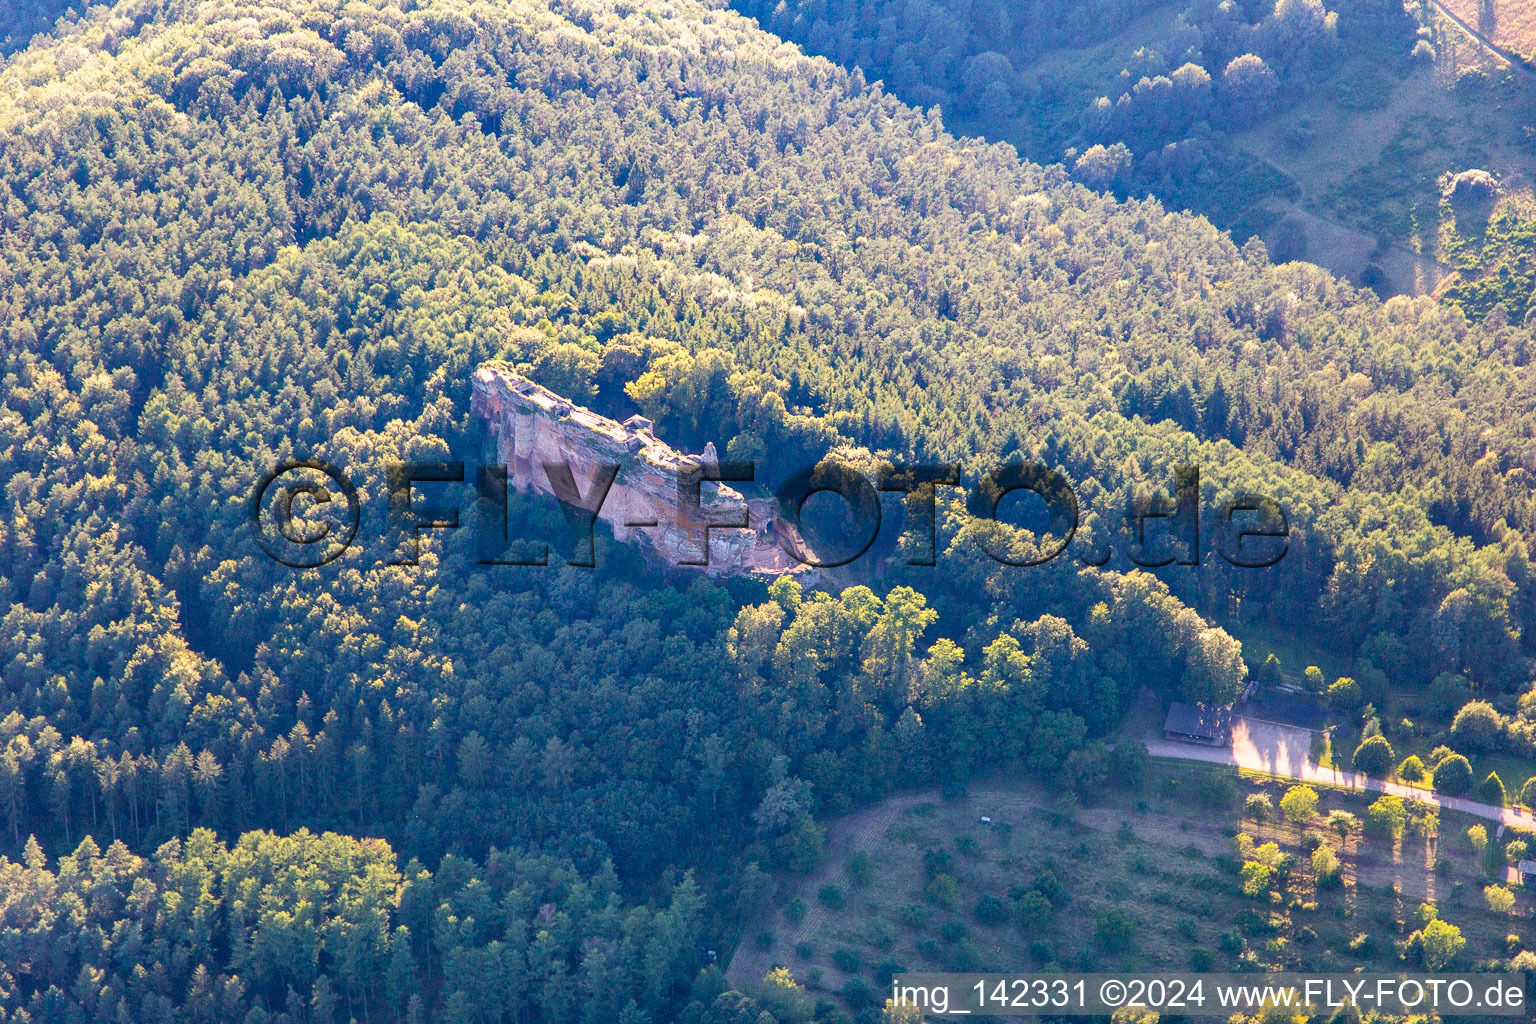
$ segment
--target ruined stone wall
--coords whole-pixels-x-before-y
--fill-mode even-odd
[[[617,465],[620,469],[597,515],[621,542],[637,539],[664,562],[717,575],[779,575],[805,568],[781,548],[776,536],[788,528],[776,522],[772,499],[748,499],[727,484],[702,484],[699,520],[727,520],[747,512],[746,528],[709,528],[708,565],[688,567],[685,563],[703,560],[704,522],[689,518],[679,501],[679,474],[714,458],[712,445],[701,455],[682,455],[652,434],[650,421],[636,415],[622,424],[583,408],[502,366],[482,366],[473,377],[471,411],[484,419],[497,439],[498,460],[509,470],[509,484],[522,493],[556,494],[545,463],[566,463],[581,496],[588,496],[602,465]]]

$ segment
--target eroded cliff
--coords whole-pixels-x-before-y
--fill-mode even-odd
[[[796,532],[778,518],[772,498],[748,499],[726,483],[701,483],[697,508],[690,508],[686,475],[715,460],[712,444],[700,455],[681,454],[653,435],[651,421],[636,415],[621,423],[578,405],[502,365],[486,365],[474,374],[471,410],[484,419],[497,439],[498,461],[508,469],[509,484],[520,493],[536,492],[558,498],[560,484],[547,466],[566,465],[584,507],[590,508],[595,484],[612,466],[618,469],[597,514],[621,542],[637,539],[663,562],[716,575],[778,575],[805,570],[805,563],[788,552],[808,553]]]

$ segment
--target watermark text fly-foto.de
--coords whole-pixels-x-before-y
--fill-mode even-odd
[[[936,506],[939,486],[962,487],[958,465],[887,466],[872,478],[849,466],[827,460],[787,476],[772,492],[778,516],[790,528],[774,536],[789,559],[812,568],[847,565],[867,553],[882,529],[880,493],[899,493],[909,514],[904,528],[908,565],[936,565]],[[1235,567],[1264,568],[1277,564],[1289,550],[1290,524],[1276,500],[1260,494],[1238,492],[1214,506],[1202,506],[1198,466],[1176,466],[1172,493],[1153,493],[1134,500],[1126,514],[1123,553],[1135,566],[1200,565],[1202,521],[1214,528],[1214,554]],[[300,569],[329,563],[359,541],[362,498],[350,474],[321,459],[291,459],[276,466],[258,480],[248,499],[249,520],[256,543],[274,560]],[[390,564],[414,564],[420,535],[462,527],[458,505],[418,502],[417,489],[426,485],[474,482],[475,526],[482,565],[548,565],[548,551],[521,561],[507,557],[508,471],[501,465],[468,466],[463,462],[389,462],[383,465],[386,492],[385,535],[396,552]],[[981,550],[999,563],[1014,566],[1044,565],[1065,553],[1081,525],[1082,510],[1074,488],[1061,471],[1036,463],[1013,462],[980,476],[965,492],[965,511],[972,519],[1000,521],[999,507],[1010,494],[1033,493],[1046,523],[1041,547],[1024,553],[981,538]],[[703,484],[753,483],[757,478],[754,462],[689,463],[677,473],[673,519],[695,537],[698,556],[678,564],[708,565],[710,532],[746,527],[743,508],[721,508],[704,498]],[[593,531],[622,467],[600,464],[576,473],[567,461],[538,464],[563,512],[575,553],[567,564],[593,567]],[[825,492],[844,505],[842,535],[814,550],[782,539],[802,534],[807,500]],[[1103,566],[1112,555],[1106,544],[1078,555],[1084,565]]]

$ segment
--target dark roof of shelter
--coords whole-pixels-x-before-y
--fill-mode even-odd
[[[1230,705],[1218,705],[1203,703],[1174,702],[1170,705],[1165,723],[1165,731],[1186,735],[1216,739],[1225,735],[1231,724],[1232,712]]]

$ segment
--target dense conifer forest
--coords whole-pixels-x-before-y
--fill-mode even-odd
[[[1003,146],[951,135],[893,51],[891,88],[782,41],[809,13],[735,10],[684,0],[342,3],[331,0],[126,0],[50,24],[57,10],[11,19],[0,97],[0,1021],[831,1021],[846,1013],[772,980],[747,992],[728,986],[711,958],[735,947],[747,916],[824,857],[824,821],[909,785],[960,785],[1006,766],[1082,795],[1143,772],[1135,745],[1103,743],[1143,687],[1161,697],[1230,700],[1251,676],[1235,631],[1304,625],[1378,705],[1400,688],[1448,695],[1442,726],[1474,697],[1490,703],[1499,743],[1528,754],[1536,735],[1528,666],[1536,609],[1529,545],[1536,532],[1536,339],[1519,318],[1362,290],[1151,198],[1116,198]],[[389,459],[488,461],[495,448],[468,406],[470,373],[494,359],[607,413],[643,412],[672,443],[756,460],[766,485],[832,454],[857,466],[957,461],[968,483],[1007,461],[1041,461],[1073,481],[1084,520],[1067,554],[1042,568],[1012,568],[982,553],[981,542],[1023,558],[1051,545],[1043,527],[972,520],[958,491],[941,491],[938,566],[906,566],[894,544],[810,587],[655,571],[635,549],[599,536],[599,569],[479,566],[470,530],[424,540],[419,564],[395,565],[378,536]],[[298,572],[267,559],[249,539],[245,501],[259,477],[284,458],[314,456],[349,468],[362,492],[364,539],[332,565]],[[1208,543],[1168,569],[1136,571],[1126,511],[1198,463],[1206,538],[1219,534],[1222,503],[1242,491],[1273,496],[1291,524],[1288,555],[1271,569],[1233,568]],[[1135,5],[1009,8],[1012,30],[1049,46]],[[860,4],[826,17],[847,63],[887,61]],[[998,85],[959,33],[944,88],[983,104]],[[558,507],[514,501],[512,534],[562,536]],[[470,486],[433,492],[470,508]]]

